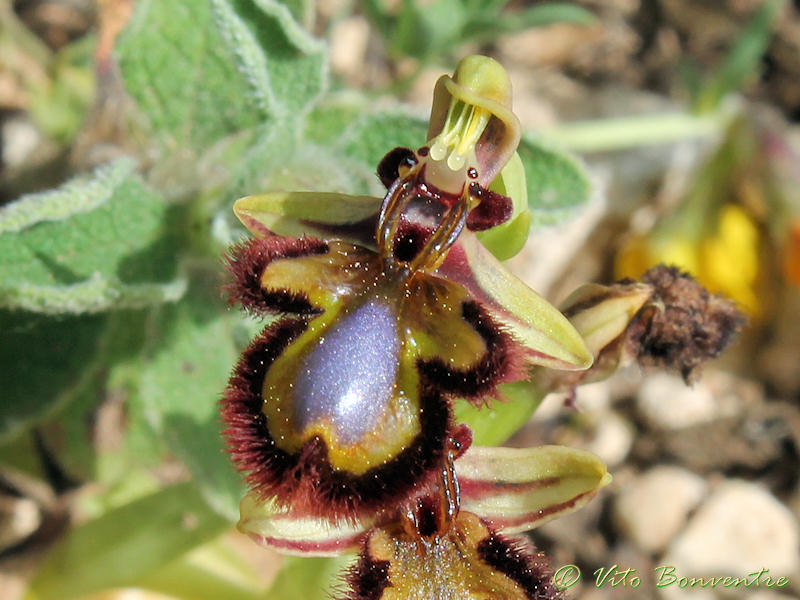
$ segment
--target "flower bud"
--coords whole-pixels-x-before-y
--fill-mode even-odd
[[[603,379],[623,365],[627,357],[625,350],[625,334],[634,318],[654,293],[651,285],[633,282],[623,282],[612,285],[587,284],[574,291],[562,305],[561,310],[579,333],[594,358],[594,363],[590,369],[580,372],[567,372],[538,369],[534,377],[541,388],[550,391],[567,391],[580,384]]]

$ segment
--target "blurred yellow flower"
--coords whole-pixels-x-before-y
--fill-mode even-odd
[[[722,294],[737,302],[743,310],[751,316],[758,316],[762,309],[756,291],[760,268],[759,258],[762,235],[757,225],[744,209],[737,205],[727,204],[720,211],[711,235],[695,240],[683,232],[672,230],[655,232],[650,235],[631,238],[620,250],[615,260],[615,277],[638,277],[647,269],[659,263],[674,265],[690,273],[712,292]]]

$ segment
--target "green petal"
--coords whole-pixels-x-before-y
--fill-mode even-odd
[[[533,214],[528,208],[528,198],[525,171],[519,154],[515,152],[507,164],[489,187],[490,190],[511,198],[514,207],[511,219],[505,223],[485,231],[477,233],[478,239],[500,260],[506,260],[516,255],[524,246],[528,238]]]
[[[355,523],[343,522],[332,524],[328,519],[300,518],[292,516],[287,509],[280,509],[272,499],[262,499],[252,491],[242,499],[240,506],[240,519],[237,525],[238,530],[248,535],[259,544],[285,554],[308,556],[335,556],[357,550],[361,543],[363,534],[372,527],[375,523],[359,521]]]
[[[233,208],[234,212],[247,229],[257,236],[273,234],[295,237],[306,235],[327,239],[334,238],[374,248],[375,227],[382,202],[380,198],[332,193],[306,192],[276,192],[247,196],[236,201]]]
[[[523,449],[473,446],[455,463],[461,489],[461,507],[480,516],[496,528],[508,533],[528,530],[582,507],[603,487],[610,482],[611,477],[602,461],[590,452],[559,446],[545,446]]]
[[[476,234],[483,245],[499,260],[508,260],[520,252],[528,239],[533,215],[531,211],[526,209],[516,217],[509,221],[493,228]]]
[[[517,340],[531,350],[529,361],[533,364],[554,368],[582,370],[591,366],[593,358],[580,335],[564,315],[502,265],[478,240],[474,234],[463,232],[457,245],[453,247],[444,263],[439,268],[437,273],[461,284],[489,307],[494,317],[507,327]]]

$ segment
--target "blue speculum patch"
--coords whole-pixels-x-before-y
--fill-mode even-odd
[[[398,365],[399,344],[396,314],[391,306],[377,300],[369,300],[336,323],[317,341],[316,345],[303,360],[294,385],[293,402],[293,417],[295,429],[299,432],[321,420],[332,419],[334,430],[339,442],[344,445],[359,444],[368,433],[374,430],[393,393]]]

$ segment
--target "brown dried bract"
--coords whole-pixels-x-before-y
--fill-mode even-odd
[[[644,366],[657,366],[678,371],[687,383],[691,382],[699,365],[705,361],[716,357],[723,351],[745,324],[746,318],[733,301],[711,294],[690,275],[673,266],[658,265],[645,273],[641,281],[654,287],[654,295],[629,330],[628,350]]]

